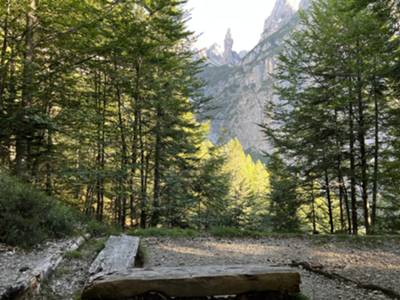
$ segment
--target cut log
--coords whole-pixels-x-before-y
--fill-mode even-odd
[[[50,276],[63,260],[65,253],[76,250],[91,236],[86,234],[84,237],[78,237],[66,243],[65,248],[47,257],[43,257],[32,270],[28,270],[21,275],[14,284],[9,286],[5,289],[4,293],[0,293],[0,300],[23,299],[32,299],[34,294],[37,294],[40,290],[42,282],[50,277]]]
[[[99,254],[90,267],[89,272],[91,276],[98,276],[104,274],[111,274],[117,272],[124,272],[130,268],[134,267],[135,261],[138,251],[140,240],[138,237],[134,237],[125,235],[119,236],[111,236],[108,240],[103,250]]]
[[[87,300],[107,300],[126,299],[137,296],[144,295],[151,292],[156,292],[171,297],[200,297],[234,295],[243,294],[251,292],[276,292],[293,294],[299,292],[300,278],[299,273],[287,268],[264,266],[239,265],[237,266],[211,266],[145,269],[132,269],[127,272],[119,273],[93,278],[92,282],[85,287],[82,295],[82,299]]]

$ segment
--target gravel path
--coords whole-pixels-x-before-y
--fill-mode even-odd
[[[374,248],[369,245],[362,245],[358,244],[352,245],[346,242],[334,241],[324,245],[319,245],[309,240],[300,238],[280,239],[271,238],[265,239],[223,239],[207,238],[185,239],[147,238],[143,241],[148,253],[148,260],[146,265],[153,266],[211,265],[216,264],[222,265],[231,264],[280,264],[289,265],[293,260],[323,265],[325,271],[335,272],[339,274],[364,283],[380,285],[400,293],[400,248],[398,242],[389,242],[379,245],[379,248]],[[299,269],[302,277],[302,292],[311,299],[325,300],[336,299],[356,300],[390,299],[380,292],[370,291],[359,288],[354,284],[329,279],[320,275]]]

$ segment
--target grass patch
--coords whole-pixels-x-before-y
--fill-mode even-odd
[[[128,230],[127,233],[129,235],[143,237],[158,237],[181,238],[209,237],[228,238],[254,238],[277,237],[287,238],[304,237],[304,234],[300,233],[274,233],[267,231],[262,231],[247,229],[232,227],[213,227],[208,230],[201,231],[193,229],[169,228],[158,228],[136,229]]]
[[[305,234],[296,232],[292,233],[276,233],[268,231],[255,230],[243,228],[229,227],[212,227],[208,232],[211,236],[223,238],[303,238]]]
[[[356,246],[379,247],[383,246],[386,242],[399,243],[400,241],[400,235],[360,235],[356,236],[343,234],[336,234],[332,235],[318,235],[310,236],[310,239],[314,244],[319,245],[331,244],[333,243],[337,245],[339,244]]]
[[[77,259],[85,259],[88,257],[98,253],[105,247],[105,244],[106,238],[103,238],[99,239],[91,239],[82,245],[79,249],[71,251],[66,252],[65,254],[65,258],[70,260]]]
[[[145,237],[160,237],[181,238],[191,238],[200,236],[199,232],[193,229],[189,229],[171,228],[173,229],[165,228],[157,228],[153,227],[155,228],[129,230],[127,234],[134,236]]]
[[[126,233],[133,236],[146,237],[157,237],[180,238],[212,237],[221,238],[228,238],[244,239],[249,238],[258,239],[265,238],[288,239],[305,239],[310,241],[316,245],[335,244],[339,244],[357,246],[380,247],[387,242],[400,243],[400,235],[380,235],[368,236],[362,235],[358,236],[354,236],[343,234],[338,234],[330,235],[326,234],[316,235],[312,235],[308,233],[296,232],[275,232],[232,227],[213,227],[205,231],[200,231],[192,229],[168,228],[158,228],[136,229],[130,230]]]
[[[85,233],[89,233],[92,237],[101,237],[113,235],[118,235],[122,233],[122,229],[115,227],[117,226],[112,226],[108,224],[97,221],[98,220],[91,219],[85,223],[84,230]]]
[[[142,267],[148,263],[149,261],[149,253],[147,247],[142,243],[144,242],[140,242],[140,246],[139,244],[137,259],[135,261],[135,267]]]
[[[79,250],[75,250],[73,251],[69,251],[65,253],[65,258],[66,258],[70,260],[74,259],[78,259],[82,258],[82,254]]]
[[[91,239],[83,245],[79,251],[81,251],[83,256],[83,257],[87,257],[93,254],[98,254],[100,251],[104,249],[107,238],[101,238],[99,239]]]

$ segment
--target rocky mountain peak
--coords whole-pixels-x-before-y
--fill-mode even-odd
[[[237,64],[240,60],[240,58],[237,53],[233,51],[233,47],[234,41],[232,37],[231,29],[228,29],[225,37],[224,44],[224,50],[223,59],[225,64]]]
[[[228,29],[224,40],[224,47],[222,50],[220,45],[216,43],[208,48],[202,50],[203,55],[207,58],[208,63],[215,66],[228,65],[235,65],[239,64],[241,60],[247,53],[247,51],[242,51],[238,53],[233,50],[234,39],[233,41],[231,29]]]
[[[233,46],[234,41],[232,37],[231,30],[232,29],[228,29],[226,35],[225,34],[224,47],[224,57],[227,61],[232,56]]]
[[[264,26],[264,30],[262,35],[262,39],[266,38],[281,28],[284,24],[288,22],[292,16],[296,13],[299,8],[301,0],[277,0],[271,14],[265,22]]]

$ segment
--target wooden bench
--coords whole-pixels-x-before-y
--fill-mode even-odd
[[[139,239],[125,236],[111,237],[107,243],[105,248],[96,259],[90,268],[91,276],[84,288],[82,295],[82,300],[109,300],[130,299],[137,296],[141,296],[151,293],[156,293],[171,298],[178,297],[182,298],[236,295],[251,293],[275,292],[282,294],[297,294],[300,290],[300,275],[292,269],[288,268],[254,265],[214,266],[202,266],[147,268],[134,268],[134,262],[138,252]]]

